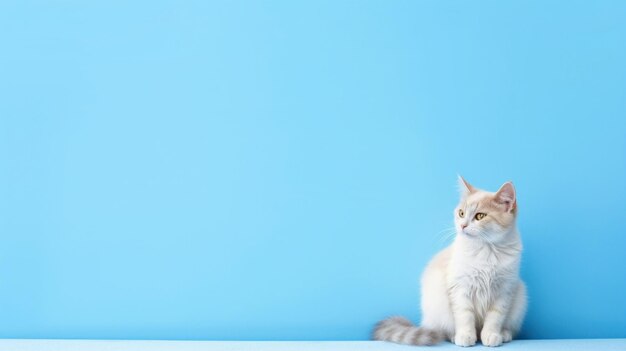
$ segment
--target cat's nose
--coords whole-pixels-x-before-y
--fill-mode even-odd
[[[462,225],[461,223],[461,228],[464,229],[469,225],[467,223],[463,223]]]

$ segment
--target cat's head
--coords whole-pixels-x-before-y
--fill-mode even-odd
[[[459,175],[460,200],[454,212],[455,224],[457,235],[463,235],[471,238],[480,239],[490,242],[496,243],[506,238],[507,234],[514,230],[517,211],[517,206],[515,189],[511,182],[504,183],[497,192],[489,192],[476,188],[471,185]]]

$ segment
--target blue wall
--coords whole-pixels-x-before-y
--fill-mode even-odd
[[[0,337],[41,338],[276,339],[366,339],[374,322],[390,314],[404,314],[418,321],[419,275],[430,256],[445,246],[445,229],[451,227],[458,172],[480,187],[493,190],[510,178],[517,184],[525,252],[522,273],[530,289],[530,307],[523,338],[626,337],[626,1],[480,1],[175,2],[133,1],[5,1],[0,8]]]

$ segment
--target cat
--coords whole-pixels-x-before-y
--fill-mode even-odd
[[[516,223],[518,209],[515,188],[511,182],[504,183],[498,191],[494,193],[475,188],[459,175],[460,201],[454,212],[456,235],[452,244],[437,254],[427,266],[422,276],[421,285],[422,293],[421,297],[422,321],[420,327],[401,317],[392,317],[377,323],[373,333],[373,339],[413,345],[431,345],[447,339],[459,346],[467,347],[475,345],[479,336],[483,345],[495,347],[512,340],[521,327],[527,306],[526,288],[519,276],[519,271],[522,246]]]

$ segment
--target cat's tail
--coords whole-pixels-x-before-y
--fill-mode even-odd
[[[374,329],[373,334],[373,339],[375,340],[388,341],[400,344],[417,345],[433,345],[443,340],[443,336],[440,332],[420,326],[414,326],[408,319],[401,317],[391,317],[378,323]]]

